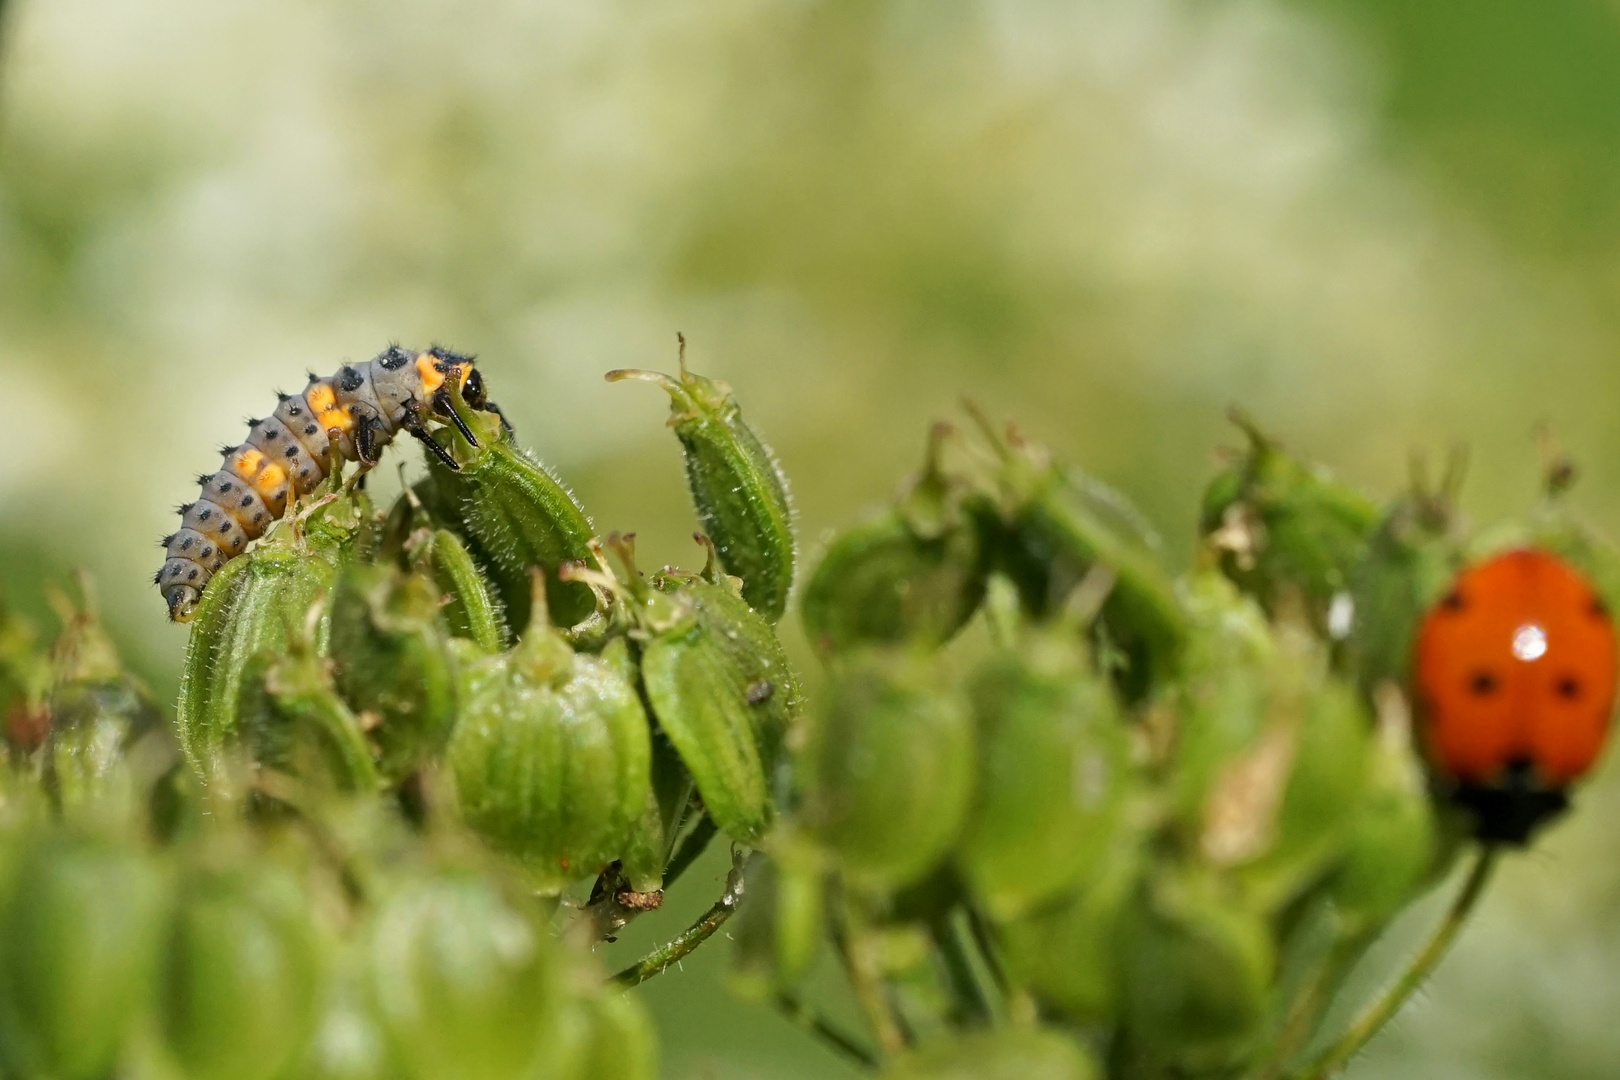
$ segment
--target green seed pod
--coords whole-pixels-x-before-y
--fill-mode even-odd
[[[705,547],[708,557],[704,570],[698,574],[666,568],[653,576],[654,586],[663,592],[677,594],[691,603],[694,617],[706,636],[725,655],[734,687],[748,703],[764,769],[769,778],[781,762],[781,745],[803,710],[803,695],[800,682],[772,625],[748,604],[737,579],[719,572],[714,544],[700,533],[694,538]]]
[[[985,424],[985,434],[1001,459],[996,496],[980,495],[964,500],[990,545],[995,566],[1015,581],[1027,613],[1038,619],[1053,615],[1096,564],[1108,568],[1114,582],[1093,628],[1104,650],[1098,654],[1119,665],[1118,683],[1129,701],[1140,700],[1152,687],[1168,680],[1177,668],[1187,628],[1170,579],[1163,566],[1160,540],[1125,497],[1083,473],[1054,463],[1044,448],[1023,442],[1002,440]]]
[[[998,929],[1006,967],[1013,981],[1030,991],[1038,1000],[1075,1022],[1085,1024],[1106,1022],[1114,1016],[1120,975],[1119,932],[1128,904],[1137,897],[1144,863],[1139,837],[1119,837],[1094,876],[1076,893],[1057,904],[1007,922]]]
[[[738,945],[731,983],[741,994],[763,1000],[775,990],[793,987],[808,977],[822,935],[824,905],[824,875],[813,854],[784,843],[769,859],[762,851],[754,853],[744,874],[748,889],[729,934]]]
[[[310,610],[335,577],[335,557],[330,547],[298,543],[287,531],[279,531],[242,556],[231,560],[209,581],[192,622],[176,708],[179,739],[191,766],[205,778],[215,770],[219,753],[238,735],[238,708],[244,671],[258,652],[276,655],[286,652],[291,638],[304,626]],[[327,620],[322,618],[315,627],[315,651],[324,652]]]
[[[77,1080],[103,1080],[117,1065],[128,1035],[153,995],[164,893],[161,875],[140,851],[95,837],[53,830],[36,832],[14,856],[0,909],[0,1049],[10,1074]]]
[[[645,810],[651,782],[649,724],[633,683],[626,676],[629,664],[625,639],[613,640],[600,656],[576,653],[558,631],[543,625],[531,628],[511,653],[482,660],[465,678],[462,713],[448,751],[465,821],[491,844],[520,858],[535,876],[538,888],[552,894],[581,878],[596,875],[627,848]]]
[[[568,1055],[567,1080],[657,1080],[657,1042],[650,1020],[637,997],[608,987],[572,1006],[573,1045]]]
[[[942,442],[950,430],[941,423],[931,434],[927,460],[922,472],[908,482],[892,509],[837,536],[825,551],[803,594],[802,616],[808,637],[824,651],[841,651],[864,644],[896,644],[910,640],[937,645],[951,639],[977,610],[985,594],[987,567],[979,530],[968,521],[958,502],[958,483],[944,473],[939,459]]]
[[[1438,827],[1425,782],[1423,768],[1413,749],[1410,726],[1402,698],[1387,691],[1381,704],[1377,735],[1367,756],[1368,779],[1343,842],[1343,857],[1326,886],[1349,935],[1367,936],[1382,928],[1399,910],[1414,899],[1435,859]]]
[[[63,630],[52,650],[53,684],[49,697],[50,724],[42,762],[42,780],[58,806],[67,814],[92,806],[104,806],[116,817],[128,816],[142,778],[135,773],[163,769],[170,763],[171,745],[142,770],[133,770],[126,756],[137,740],[151,735],[153,743],[162,743],[168,738],[155,705],[141,683],[124,670],[116,650],[90,606],[88,599],[83,610],[60,604]]]
[[[1306,686],[1274,688],[1268,727],[1254,750],[1231,766],[1209,802],[1204,853],[1223,863],[1241,862],[1240,877],[1248,889],[1251,902],[1264,911],[1277,912],[1301,895],[1340,859],[1368,779],[1367,759],[1373,721],[1352,686],[1335,679],[1322,679],[1320,673],[1303,672]],[[1273,777],[1270,769],[1283,769],[1283,778]],[[1280,786],[1281,799],[1267,798]],[[1251,859],[1254,846],[1264,849]]]
[[[1091,875],[1121,830],[1130,782],[1128,732],[1110,686],[1093,672],[1075,628],[1064,624],[1028,633],[1016,646],[988,659],[973,676],[968,689],[979,736],[977,798],[958,850],[958,865],[971,888],[994,918],[1008,918],[1036,907]]]
[[[381,750],[380,765],[385,776],[402,777],[442,750],[456,720],[456,683],[453,659],[439,619],[439,591],[428,578],[382,566],[349,565],[339,577],[331,602],[330,651],[335,664],[335,685],[352,708],[375,719],[369,734]]]
[[[695,782],[709,816],[733,838],[750,845],[761,839],[773,816],[772,781],[787,730],[800,712],[799,684],[769,624],[748,606],[731,581],[716,573],[712,558],[705,576],[667,570],[655,575],[652,591],[638,586],[631,549],[622,540],[616,547],[626,564],[640,636],[646,639],[641,658],[642,683],[661,728]]]
[[[1353,623],[1348,643],[1348,665],[1365,694],[1371,699],[1382,682],[1407,686],[1416,631],[1423,614],[1442,595],[1460,567],[1462,557],[1459,524],[1452,504],[1456,480],[1448,480],[1437,493],[1429,493],[1420,482],[1390,508],[1369,542],[1365,556],[1352,572]]]
[[[939,665],[913,652],[871,652],[852,655],[835,676],[813,717],[803,758],[804,822],[816,838],[837,856],[848,875],[865,886],[896,889],[925,875],[955,843],[973,796],[975,743],[972,714],[956,692],[948,686]]]
[[[1232,417],[1250,439],[1249,449],[1211,482],[1203,501],[1199,530],[1221,555],[1221,570],[1247,594],[1256,597],[1268,612],[1275,614],[1285,593],[1292,591],[1303,599],[1316,632],[1342,638],[1346,626],[1330,625],[1334,602],[1343,603],[1352,569],[1361,558],[1377,520],[1377,508],[1359,493],[1333,478],[1323,467],[1294,458],[1238,412]]]
[[[434,434],[460,464],[460,471],[451,471],[433,454],[427,454],[432,484],[416,489],[436,524],[466,534],[468,551],[480,564],[506,610],[509,627],[530,624],[528,572],[533,567],[546,572],[550,619],[554,625],[569,626],[590,615],[596,605],[590,589],[579,583],[559,580],[558,571],[565,563],[596,563],[590,544],[595,532],[581,504],[553,472],[512,441],[492,414],[468,409],[455,402],[467,425],[477,432],[482,446],[474,450],[449,427]]]
[[[1071,1080],[1096,1080],[1103,1075],[1089,1054],[1069,1038],[1049,1030],[1010,1028],[952,1035],[899,1057],[880,1074],[881,1080]]]
[[[279,657],[258,653],[243,672],[238,708],[239,730],[256,763],[309,779],[323,777],[345,791],[375,792],[381,785],[373,754],[360,722],[333,686],[330,662],[315,655],[312,645],[301,637],[289,642],[287,654]]]
[[[705,532],[713,539],[726,572],[743,580],[743,597],[774,625],[784,613],[794,577],[796,551],[792,507],[786,478],[771,451],[744,422],[729,386],[687,371],[682,340],[679,378],[651,371],[618,370],[607,373],[608,382],[633,379],[657,383],[670,394],[672,405],[670,423],[683,447],[690,491]]]
[[[316,1022],[316,993],[320,974],[319,951],[309,913],[309,899],[289,874],[255,859],[226,870],[195,870],[183,878],[165,952],[161,1010],[165,1044],[190,1080],[273,1080],[304,1055]]]
[[[558,1003],[546,926],[506,899],[493,882],[464,871],[451,870],[408,883],[384,901],[375,918],[370,938],[372,991],[396,1072],[411,1080],[519,1080],[528,1076],[555,1040]]]
[[[302,1069],[298,1074],[304,1080],[393,1080],[388,1065],[388,1051],[380,1024],[365,984],[364,950],[348,943],[336,955],[317,1010],[318,1023],[309,1044]]]
[[[1255,743],[1263,726],[1271,687],[1270,672],[1276,661],[1276,647],[1268,621],[1253,601],[1239,594],[1230,581],[1212,571],[1195,574],[1179,583],[1180,598],[1188,614],[1189,635],[1180,682],[1167,695],[1177,719],[1170,778],[1171,799],[1178,816],[1194,828],[1201,828],[1206,801],[1220,771]]]
[[[1150,883],[1136,903],[1129,905],[1120,944],[1123,961],[1122,1016],[1127,1054],[1157,1073],[1219,1075],[1240,1065],[1252,1051],[1266,1015],[1267,991],[1275,967],[1274,947],[1264,919],[1222,893],[1216,880],[1200,876],[1164,876]]]

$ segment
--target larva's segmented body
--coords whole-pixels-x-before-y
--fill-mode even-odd
[[[290,496],[307,494],[325,479],[333,452],[368,467],[401,429],[420,439],[452,469],[458,466],[427,434],[427,421],[454,423],[475,447],[478,443],[449,405],[449,387],[459,388],[468,406],[500,413],[487,399],[472,358],[435,347],[419,354],[392,346],[370,361],[344,366],[328,379],[313,375],[302,394],[283,395],[272,417],[251,422],[248,441],[224,450],[224,463],[218,472],[200,477],[200,499],[181,508],[181,529],[162,540],[167,557],[155,578],[174,621],[188,621],[210,577],[283,514]]]

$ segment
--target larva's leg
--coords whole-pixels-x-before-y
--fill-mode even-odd
[[[454,424],[470,446],[476,449],[481,445],[474,434],[455,410],[450,404],[447,391],[441,390],[434,398],[434,411],[445,416]]]
[[[460,471],[460,466],[442,445],[436,442],[413,416],[408,416],[402,425],[403,429],[423,444],[440,462],[453,471]]]

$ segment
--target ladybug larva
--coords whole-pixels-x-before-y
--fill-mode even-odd
[[[500,409],[488,400],[473,359],[436,346],[418,354],[392,345],[372,360],[342,367],[331,377],[312,376],[302,395],[279,394],[280,404],[268,419],[250,421],[250,437],[241,445],[224,449],[221,470],[199,477],[201,496],[181,509],[181,529],[160,541],[168,557],[155,576],[173,621],[189,621],[209,579],[285,512],[289,494],[306,495],[325,479],[332,451],[369,469],[381,450],[401,429],[418,439],[450,469],[459,468],[449,454],[427,434],[429,421],[453,423],[473,447],[479,442],[449,404],[449,387],[458,387],[468,406],[500,415]]]

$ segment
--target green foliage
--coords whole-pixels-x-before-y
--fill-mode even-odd
[[[1607,590],[1620,581],[1616,549],[1567,506],[1562,484],[1523,518],[1469,536],[1455,511],[1455,479],[1432,491],[1420,480],[1382,512],[1252,430],[1250,453],[1212,480],[1193,568],[1176,576],[1125,500],[1025,439],[933,429],[926,465],[881,512],[832,539],[806,587],[802,614],[826,675],[810,694],[774,629],[795,574],[785,483],[726,390],[684,370],[670,387],[707,555],[702,569],[638,570],[632,536],[594,537],[580,503],[488,414],[454,406],[477,440],[435,432],[451,455],[381,518],[339,473],[212,579],[198,605],[174,729],[166,728],[89,611],[63,604],[63,633],[52,648],[0,611],[0,692],[8,723],[0,789],[0,1065],[6,1080],[100,1080],[114,1074],[253,1080],[653,1080],[658,1048],[634,991],[732,923],[736,986],[890,1080],[1241,1080],[1319,1080],[1356,1050],[1436,962],[1482,889],[1493,856],[1482,856],[1453,913],[1395,989],[1334,1040],[1321,1028],[1347,973],[1388,925],[1451,866],[1466,825],[1423,760],[1407,676],[1413,628],[1467,553],[1530,542],[1561,552]],[[591,952],[651,909],[721,832],[732,842],[732,869],[718,898],[685,931],[609,979]],[[865,1029],[851,1034],[823,1006],[834,964]]]

